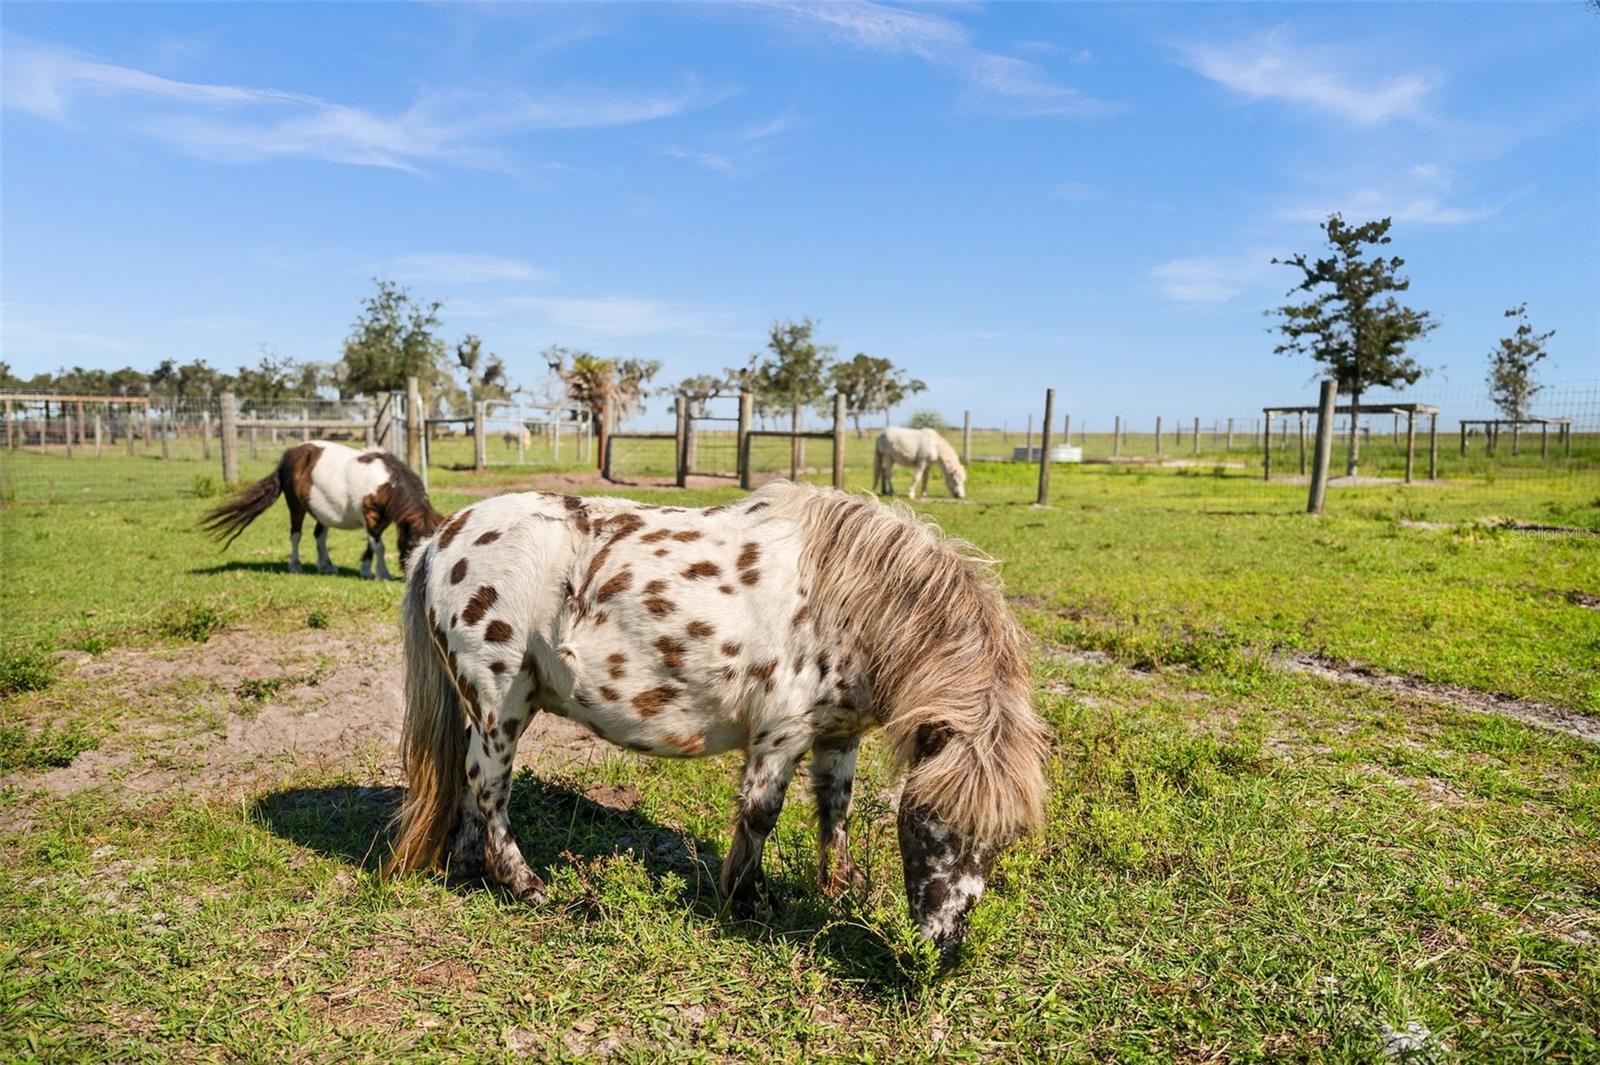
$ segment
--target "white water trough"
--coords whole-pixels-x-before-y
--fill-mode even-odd
[[[1079,446],[1061,444],[1050,447],[1050,462],[1055,463],[1081,463],[1083,459],[1083,448]],[[1041,448],[1037,446],[1030,447],[1018,446],[1013,448],[1013,461],[1022,462],[1039,462],[1041,455]]]

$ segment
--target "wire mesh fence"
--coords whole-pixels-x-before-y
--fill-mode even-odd
[[[1425,383],[1403,394],[1363,395],[1361,413],[1335,417],[1331,489],[1351,485],[1404,484],[1409,459],[1412,487],[1489,485],[1504,479],[1540,479],[1600,494],[1600,381],[1545,387],[1519,419],[1510,420],[1479,387]],[[5,400],[0,496],[10,502],[66,502],[212,495],[224,489],[221,462],[222,419],[217,399],[11,394]],[[1151,476],[1205,477],[1225,480],[1231,494],[1293,501],[1292,487],[1306,483],[1317,426],[1309,396],[1270,394],[1237,405],[1232,413],[1137,418],[1074,412],[1062,401],[1049,438],[1056,467]],[[235,418],[240,480],[252,480],[270,473],[285,448],[309,439],[330,439],[356,447],[381,446],[406,454],[404,395],[352,400],[237,398]],[[566,411],[496,403],[484,411],[485,466],[596,466],[600,457],[585,421]],[[989,480],[997,497],[1027,497],[1044,436],[1041,422],[995,426],[980,422],[964,433],[958,425],[941,431],[957,453],[996,470]],[[783,428],[757,421],[748,449],[751,480],[790,475],[827,483],[834,462],[831,439],[789,439]],[[687,474],[699,477],[739,477],[738,419],[702,410],[686,421]],[[672,480],[677,470],[678,444],[673,432],[613,434],[611,470],[616,478]],[[471,470],[476,464],[473,420],[461,414],[427,419],[425,448],[430,466]],[[857,430],[852,423],[843,431],[845,480],[854,488],[870,485],[877,428]],[[1352,431],[1357,442],[1356,478],[1345,475]]]

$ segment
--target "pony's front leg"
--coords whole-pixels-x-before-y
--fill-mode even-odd
[[[317,567],[320,574],[331,574],[336,571],[328,552],[327,543],[328,527],[318,520],[314,527],[314,537],[316,545],[318,558]]]
[[[926,483],[929,471],[929,464],[925,459],[917,463],[913,473],[909,497],[913,500],[926,493]]]
[[[810,767],[811,786],[817,807],[819,823],[819,857],[818,876],[819,888],[825,895],[834,896],[861,880],[848,854],[846,833],[843,826],[850,810],[860,739],[859,735],[841,739],[818,740],[813,746]]]
[[[385,550],[381,534],[370,537],[371,546],[375,552],[376,558],[376,580],[387,582],[392,579],[391,575],[386,566],[385,559]]]
[[[369,531],[367,535],[368,541],[368,546],[362,557],[361,576],[365,578],[373,577],[372,563],[375,558],[376,572],[376,579],[380,581],[387,581],[392,578],[385,565],[384,546],[381,534]]]
[[[787,789],[799,760],[806,748],[804,729],[796,724],[785,730],[780,728],[759,733],[748,749],[739,799],[732,844],[721,868],[720,887],[723,897],[742,907],[752,902],[761,877],[761,857],[766,839],[776,825]]]
[[[484,855],[490,875],[508,888],[518,900],[539,902],[544,896],[544,883],[528,866],[511,832],[507,811],[517,742],[531,712],[524,708],[525,694],[518,691],[521,685],[513,685],[506,699],[490,701],[492,706],[498,703],[499,716],[492,710],[482,718],[482,727],[473,729],[466,762],[467,786],[483,825],[484,837]],[[467,815],[463,809],[462,830],[470,832]]]

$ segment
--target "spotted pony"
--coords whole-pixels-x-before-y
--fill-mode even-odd
[[[1037,826],[1042,816],[1047,732],[1033,711],[1024,640],[987,568],[967,550],[894,508],[830,490],[777,482],[732,505],[701,510],[531,493],[495,497],[460,512],[421,550],[408,574],[403,606],[406,700],[402,753],[408,786],[389,870],[486,871],[520,898],[542,898],[543,883],[526,863],[508,826],[507,807],[517,740],[537,710],[568,717],[622,748],[665,757],[704,757],[739,748],[745,759],[732,843],[721,868],[724,896],[748,903],[760,878],[760,857],[799,762],[807,755],[819,820],[819,879],[830,895],[855,880],[845,837],[860,738],[881,725],[897,762],[908,770],[897,821],[910,909],[919,930],[952,961],[1000,847]]]
[[[413,549],[446,519],[432,507],[418,476],[393,455],[380,449],[358,451],[330,441],[312,441],[286,449],[273,473],[244,488],[204,517],[201,526],[227,546],[282,495],[290,513],[290,572],[300,572],[299,545],[305,514],[313,515],[318,572],[326,574],[335,570],[327,549],[327,530],[365,528],[368,543],[360,564],[361,577],[390,580],[384,557],[383,534],[392,523],[396,528],[398,553],[403,569]]]

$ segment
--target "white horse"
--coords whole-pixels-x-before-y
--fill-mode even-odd
[[[328,528],[364,528],[369,542],[359,565],[362,578],[391,579],[385,563],[382,535],[390,524],[396,525],[400,561],[403,568],[415,544],[426,538],[445,518],[433,509],[417,475],[390,453],[380,450],[357,451],[329,441],[312,441],[286,449],[273,473],[245,488],[206,515],[201,526],[228,545],[282,494],[290,512],[290,572],[300,572],[299,545],[303,521],[308,512],[313,516],[318,572],[326,574],[336,571],[327,550]]]
[[[409,567],[403,613],[407,705],[401,746],[407,786],[390,870],[431,868],[472,875],[483,868],[521,899],[538,900],[545,890],[512,837],[507,811],[517,740],[540,709],[574,720],[616,745],[660,757],[704,757],[740,748],[746,759],[733,836],[720,873],[724,896],[747,904],[758,885],[763,842],[775,826],[791,777],[806,754],[819,815],[819,878],[826,893],[854,882],[844,836],[861,735],[881,724],[898,763],[910,769],[899,806],[899,837],[912,918],[946,961],[952,960],[999,849],[1042,820],[1048,733],[1034,713],[1024,639],[987,567],[922,523],[893,509],[836,491],[779,482],[735,504],[698,510],[611,499],[513,493],[479,502],[450,518]]]
[[[917,429],[891,426],[882,432],[876,442],[874,489],[893,495],[891,476],[894,464],[914,467],[909,497],[913,500],[926,493],[929,465],[938,464],[952,496],[963,499],[966,473],[955,450],[939,432],[931,428]]]

